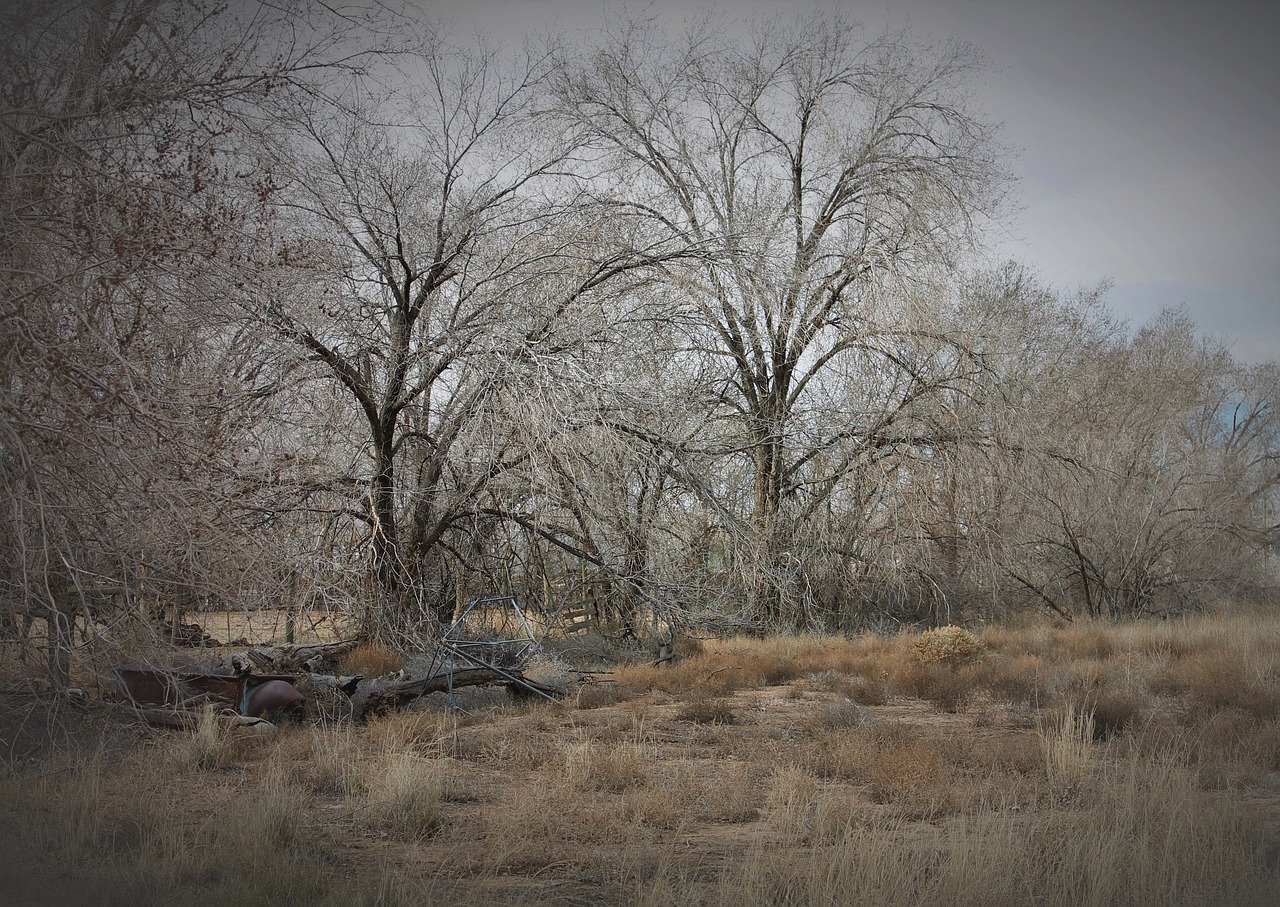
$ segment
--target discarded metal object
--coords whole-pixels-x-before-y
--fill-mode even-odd
[[[303,701],[303,697],[292,683],[284,680],[272,679],[248,689],[241,713],[247,717],[275,719],[284,714],[296,711]]]
[[[212,702],[239,714],[254,717],[274,715],[297,708],[304,699],[296,687],[297,677],[289,675],[257,675],[249,674],[229,675],[144,669],[116,668],[111,691],[111,698],[140,705],[164,705],[178,707],[196,702]]]
[[[542,688],[524,678],[521,670],[537,647],[537,638],[515,595],[472,600],[441,638],[422,686],[422,695],[426,695],[436,678],[444,677],[451,708],[462,711],[455,698],[455,673],[468,666],[489,670],[515,687],[550,700],[552,696]]]

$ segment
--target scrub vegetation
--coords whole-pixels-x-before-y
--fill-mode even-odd
[[[45,716],[6,701],[5,739],[23,722],[22,745],[6,751],[0,829],[7,856],[0,885],[20,903],[153,904],[485,904],[901,904],[1066,905],[1271,904],[1280,888],[1280,623],[1270,614],[1236,614],[1150,623],[976,628],[970,635],[978,650],[959,662],[924,656],[933,635],[708,639],[667,667],[621,664],[562,703],[477,703],[468,715],[433,705],[352,725],[288,726],[272,737],[239,737],[211,722],[190,731],[149,731],[88,700]]]

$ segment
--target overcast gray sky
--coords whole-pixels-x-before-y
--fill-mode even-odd
[[[981,48],[992,66],[977,99],[992,119],[1005,123],[1004,140],[1015,149],[1021,208],[999,250],[1030,265],[1061,290],[1111,279],[1110,306],[1137,327],[1165,306],[1185,304],[1204,332],[1225,337],[1243,361],[1280,360],[1280,183],[1276,173],[1280,133],[1280,5],[1254,0],[1111,0],[843,0],[839,4],[874,30],[908,28],[923,39],[961,38]],[[566,30],[598,27],[605,10],[623,5],[605,0],[442,0],[434,4],[503,38],[553,21]],[[749,10],[784,11],[834,3],[829,0],[741,0],[716,4],[727,16]],[[631,10],[655,9],[675,20],[700,3],[658,0],[627,4]]]

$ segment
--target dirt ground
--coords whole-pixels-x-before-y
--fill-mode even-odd
[[[524,900],[572,905],[627,904],[637,899],[637,889],[672,859],[697,854],[695,878],[681,881],[712,886],[719,874],[741,863],[754,847],[803,848],[796,830],[779,828],[779,806],[766,795],[778,768],[805,763],[812,735],[805,728],[824,707],[840,704],[840,696],[791,683],[732,693],[716,704],[718,722],[691,721],[687,703],[663,697],[584,710],[539,709],[536,715],[496,713],[475,724],[458,726],[453,742],[457,788],[442,820],[448,835],[429,846],[398,846],[393,858],[404,878],[454,881],[469,898],[503,904]],[[903,701],[864,709],[867,725],[891,725],[909,735],[921,732],[995,737],[1038,754],[1035,732],[1027,716],[1004,715],[979,729],[963,716],[941,715],[926,703]],[[533,719],[540,733],[581,745],[643,754],[644,766],[633,776],[625,763],[602,768],[600,777],[573,780],[564,797],[546,794],[549,777],[558,778],[563,766],[539,764],[527,726]],[[328,825],[345,871],[365,877],[365,886],[377,884],[388,856],[386,838],[344,815],[340,803],[323,805],[337,821]],[[822,799],[858,816],[867,827],[893,825],[901,807],[879,802],[870,785],[833,778],[816,781]],[[558,810],[557,816],[538,815],[539,809]]]
[[[1252,698],[1206,706],[1217,685],[1238,687],[1221,634],[1205,637],[1213,659],[1161,637],[987,637],[985,659],[964,667],[922,668],[907,640],[736,643],[665,669],[634,662],[577,687],[562,702],[515,702],[502,689],[462,691],[453,710],[443,696],[354,727],[284,727],[271,738],[225,738],[147,727],[116,706],[88,699],[35,699],[12,690],[0,697],[0,744],[7,792],[33,790],[61,772],[97,772],[88,798],[110,814],[110,827],[133,826],[139,788],[156,798],[149,810],[193,841],[219,845],[240,809],[265,811],[286,787],[292,816],[274,873],[298,872],[293,889],[261,888],[211,863],[174,871],[146,856],[148,843],[78,829],[85,811],[82,795],[52,787],[0,811],[0,832],[13,859],[0,881],[35,904],[64,903],[66,892],[105,891],[117,880],[109,866],[141,866],[153,881],[97,903],[205,903],[246,902],[341,904],[750,904],[843,902],[901,904],[985,903],[1108,904],[1277,903],[1280,887],[1280,631],[1274,623],[1247,636]],[[1067,850],[1092,835],[1146,841],[1147,826],[1124,827],[1125,820],[1152,823],[1151,850],[1125,854],[1083,894],[1078,881],[1007,879],[957,900],[930,880],[963,862],[1080,877]],[[85,841],[65,851],[90,866],[50,880],[47,847],[28,821],[35,815]],[[1098,813],[1166,770],[1169,782],[1136,803],[1137,820]],[[1172,867],[1134,894],[1126,865],[1162,859]],[[848,864],[883,877],[880,894],[851,894]],[[1169,838],[1186,812],[1204,826],[1200,838]],[[1076,733],[1070,701],[1091,702],[1086,730]],[[967,838],[986,825],[998,828],[1002,843]],[[1119,696],[1129,696],[1131,711],[1115,718]],[[1175,878],[1198,860],[1196,879]],[[961,878],[946,885],[992,885]]]
[[[685,700],[660,693],[622,702],[589,706],[604,684],[583,692],[580,702],[514,705],[504,691],[462,690],[457,703],[473,714],[455,713],[439,695],[415,714],[385,717],[359,732],[443,765],[447,779],[436,832],[423,840],[406,840],[368,820],[365,801],[309,780],[303,828],[310,847],[324,856],[325,871],[341,890],[366,893],[387,889],[389,877],[405,904],[440,897],[473,903],[628,904],[636,901],[638,888],[678,855],[697,854],[696,875],[709,887],[720,872],[740,863],[754,846],[799,847],[801,842],[779,834],[778,805],[767,792],[779,766],[804,765],[822,709],[847,704],[839,695],[798,681],[718,696],[705,714]],[[114,706],[88,700],[61,702],[51,714],[31,700],[0,696],[0,741],[10,770],[34,765],[54,750],[112,764],[139,750],[163,750],[180,740],[182,732],[149,728]],[[191,816],[207,822],[227,785],[242,786],[267,762],[284,763],[286,773],[305,780],[314,776],[315,749],[310,728],[285,728],[276,741],[246,746],[214,769],[188,770],[173,779]],[[890,725],[908,734],[976,735],[1025,742],[1028,761],[1039,759],[1035,733],[1029,714],[998,711],[972,716],[939,714],[929,703],[905,700],[856,709],[859,726]],[[867,784],[832,779],[816,781],[824,798],[860,815],[860,823],[892,825],[901,808],[877,801]],[[107,783],[131,784],[125,768]]]

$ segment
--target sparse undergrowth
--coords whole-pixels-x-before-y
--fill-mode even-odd
[[[133,744],[12,763],[0,782],[0,838],[10,858],[0,868],[0,888],[22,903],[209,904],[637,903],[642,904],[1271,904],[1280,888],[1280,799],[1271,794],[1280,764],[1280,619],[1234,616],[1157,624],[997,627],[928,636],[708,640],[669,666],[630,665],[566,702],[485,707],[470,716],[437,709],[397,713],[357,726],[297,727],[269,739],[237,737],[206,720],[189,732],[148,733]]]

